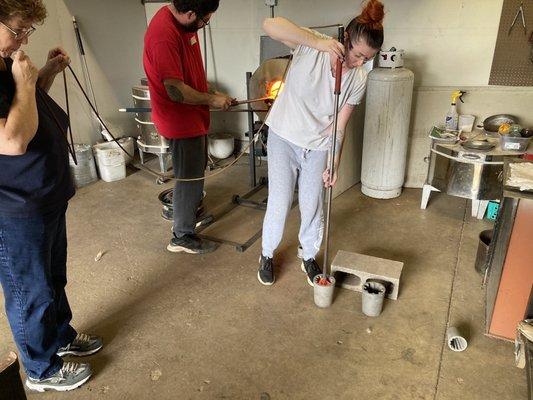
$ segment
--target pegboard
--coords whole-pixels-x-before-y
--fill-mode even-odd
[[[533,86],[533,0],[504,0],[497,39],[489,81],[489,85],[522,86]],[[521,16],[519,15],[509,35],[509,31],[510,27],[519,9],[521,3],[523,6],[524,16],[526,27],[526,33],[524,33]]]

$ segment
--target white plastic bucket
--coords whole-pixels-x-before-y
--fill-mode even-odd
[[[229,157],[233,154],[234,150],[234,138],[231,134],[225,133],[216,133],[208,135],[208,150],[210,155],[216,158],[221,159],[225,159]]]
[[[100,143],[93,146],[94,151],[99,173],[102,180],[109,182],[117,181],[126,177],[126,168],[125,155],[115,142],[108,142],[106,143]]]

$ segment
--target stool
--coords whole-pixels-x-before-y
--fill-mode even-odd
[[[386,297],[395,300],[398,298],[399,286],[399,282],[404,263],[356,253],[339,250],[334,259],[331,266],[331,274],[335,276],[339,285],[346,289],[361,292],[364,285],[367,281],[378,281],[384,284],[387,288]],[[335,275],[340,275],[340,273],[350,275],[344,279]]]

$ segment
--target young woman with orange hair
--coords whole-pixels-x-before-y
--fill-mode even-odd
[[[273,106],[266,123],[269,127],[268,150],[268,165],[269,193],[267,209],[263,225],[262,250],[259,262],[258,279],[263,285],[271,285],[275,282],[273,255],[282,238],[285,222],[290,210],[295,186],[297,182],[301,220],[299,239],[303,252],[302,270],[306,273],[308,281],[311,285],[315,276],[321,272],[315,258],[321,246],[323,231],[323,187],[336,184],[336,174],[330,179],[326,164],[332,136],[332,125],[334,114],[334,99],[335,69],[338,58],[342,59],[342,79],[339,106],[335,167],[337,172],[341,154],[345,128],[352,113],[363,97],[366,88],[367,72],[361,66],[372,59],[383,44],[383,28],[384,8],[382,3],[376,0],[369,0],[359,15],[352,19],[346,28],[343,43],[312,30],[300,27],[282,17],[265,19],[263,26],[269,36],[293,49],[293,59],[282,90]]]

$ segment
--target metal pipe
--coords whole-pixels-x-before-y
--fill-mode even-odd
[[[257,182],[256,176],[255,157],[254,129],[254,112],[251,106],[251,103],[248,103],[248,111],[249,143],[249,157],[250,179],[250,185],[252,188],[256,186]],[[247,97],[249,98],[251,94],[250,81],[252,76],[252,72],[246,72],[246,81]]]
[[[309,27],[309,29],[320,29],[329,28],[333,27],[340,28],[342,27],[344,31],[344,25],[340,24],[332,24],[334,25],[329,25],[317,26]]]
[[[84,48],[76,18],[74,16],[72,17],[73,25],[77,41],[78,47],[82,61],[82,65],[85,70],[85,74],[87,79],[88,89],[91,95],[96,111],[98,112],[98,108],[96,102],[95,96],[89,71],[85,53]]]
[[[327,206],[325,226],[325,243],[322,274],[324,279],[326,279],[327,274],[329,251],[329,237],[330,223],[332,196],[333,188],[330,183],[334,176],[335,172],[334,168],[335,160],[336,145],[338,121],[339,99],[341,90],[342,65],[342,61],[338,58],[336,63],[335,86],[334,92],[335,98],[334,113],[331,152],[329,159],[329,170],[327,194]],[[344,35],[344,26],[339,26],[338,34],[341,39]]]
[[[263,96],[263,97],[247,100],[243,100],[239,101],[235,100],[235,101],[231,103],[231,106],[235,106],[239,105],[246,104],[268,100],[272,100],[272,97],[270,96]]]
[[[132,107],[130,108],[121,108],[118,110],[119,112],[132,113],[148,113],[152,112],[152,108],[137,107],[139,108]],[[213,112],[249,112],[249,110],[247,109],[230,109],[226,110],[218,109],[211,109],[208,111]],[[257,112],[267,112],[270,110],[266,109],[255,109],[252,111]]]

